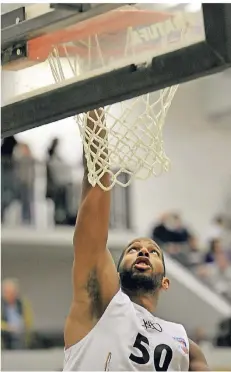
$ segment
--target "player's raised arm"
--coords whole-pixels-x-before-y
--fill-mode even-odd
[[[85,157],[84,155],[84,174],[82,188],[82,196],[77,218],[74,236],[73,291],[73,300],[69,315],[66,323],[65,332],[65,345],[68,347],[74,344],[84,337],[94,326],[119,288],[119,281],[115,265],[110,253],[106,247],[108,234],[110,211],[110,191],[104,191],[97,185],[93,188],[88,181],[88,172]],[[87,125],[92,127],[100,119],[106,126],[103,109],[99,109],[90,113]],[[105,174],[100,181],[106,186],[109,182],[109,175]],[[95,125],[95,131],[102,136],[106,137],[106,130],[99,131],[100,127]],[[91,149],[94,153],[95,146],[101,146],[95,140]],[[102,162],[104,157],[108,154],[102,154]]]

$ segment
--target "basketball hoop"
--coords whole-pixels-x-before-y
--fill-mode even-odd
[[[140,179],[144,180],[152,176],[157,176],[169,169],[169,160],[164,151],[163,136],[163,128],[167,113],[177,89],[177,86],[167,88],[163,89],[156,93],[143,95],[130,100],[105,107],[105,114],[107,135],[104,139],[96,135],[93,127],[91,130],[87,125],[87,120],[90,119],[89,113],[77,115],[75,119],[78,125],[80,134],[83,144],[87,162],[89,181],[93,187],[97,184],[105,190],[111,189],[116,184],[125,187],[129,185],[133,179]],[[62,64],[62,58],[59,58],[58,49],[54,48],[48,59],[53,76],[57,83],[65,80],[65,73]],[[77,57],[74,59],[67,54],[68,68],[72,71],[73,75],[80,75],[81,69],[81,64]],[[95,139],[100,144],[94,157],[91,157],[90,148],[89,144]],[[111,181],[110,185],[107,189],[100,181],[105,173],[109,173]],[[100,156],[108,151],[107,161],[102,162]],[[97,119],[97,125],[105,130],[105,123]],[[129,177],[119,177],[125,172]],[[125,178],[127,183],[122,182]]]
[[[83,144],[88,168],[88,180],[93,187],[97,184],[104,190],[108,190],[112,188],[117,184],[123,187],[127,187],[134,179],[144,180],[152,176],[158,176],[163,172],[168,171],[170,162],[164,151],[163,132],[163,128],[167,113],[178,86],[172,86],[161,90],[155,93],[151,93],[137,97],[127,101],[121,102],[105,107],[105,115],[107,136],[103,139],[95,133],[94,128],[90,129],[87,125],[88,119],[92,120],[88,113],[78,115],[75,117]],[[94,37],[94,49],[92,46],[92,40],[89,39],[89,43],[86,47],[88,57],[87,61],[80,55],[73,57],[68,48],[63,47],[62,54],[65,53],[66,58],[60,57],[60,48],[56,46],[49,55],[48,60],[53,77],[56,83],[62,82],[72,74],[72,76],[79,76],[80,80],[87,75],[95,61],[95,55],[98,55],[97,61],[101,61],[101,67],[107,67],[111,62],[105,63],[105,54],[96,35]],[[105,173],[109,173],[111,181],[109,187],[105,187],[100,180]],[[93,157],[90,151],[90,144],[95,140],[99,143],[99,147]],[[132,51],[132,45],[126,44],[124,50],[124,55]],[[98,119],[96,125],[105,130],[105,123]],[[107,155],[102,163],[101,157],[103,153]],[[85,70],[83,73],[83,65],[85,62]],[[128,34],[127,39],[128,43],[130,39]],[[121,176],[126,173],[127,177]]]
[[[105,107],[106,128],[104,123],[98,118],[94,125],[106,130],[107,134],[104,139],[95,134],[94,127],[90,129],[87,125],[88,119],[92,121],[89,113],[77,115],[76,119],[83,144],[87,163],[89,181],[93,187],[97,184],[106,191],[117,184],[123,187],[128,186],[134,178],[144,180],[152,176],[157,176],[169,169],[169,159],[164,152],[163,129],[167,113],[177,89],[177,85],[160,90],[159,92],[151,93]],[[76,36],[73,42],[54,46],[48,57],[50,68],[55,82],[59,83],[71,77],[77,77],[81,80],[91,76],[93,70],[95,75],[100,71],[100,73],[109,71],[113,68],[117,67],[132,55],[137,55],[137,48],[142,51],[142,60],[150,55],[150,42],[146,51],[145,45],[141,43],[137,46],[132,27],[128,26],[109,35],[119,42],[110,43],[104,34],[94,34],[80,41]],[[105,188],[100,180],[105,173],[109,173],[111,181],[109,187]],[[89,149],[94,139],[100,144],[93,157]],[[167,41],[163,37],[158,40],[157,55],[160,53]],[[122,177],[125,172],[128,177]],[[179,39],[183,30],[181,28]],[[165,13],[164,18],[169,18]],[[115,46],[112,53],[112,45]]]

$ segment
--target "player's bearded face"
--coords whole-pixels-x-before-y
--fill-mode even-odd
[[[154,292],[162,287],[162,281],[164,277],[164,273],[156,273],[152,270],[149,271],[151,272],[147,275],[146,273],[138,272],[135,270],[133,266],[130,268],[121,267],[119,272],[121,285],[122,289],[126,291],[143,292],[143,293],[148,292]]]

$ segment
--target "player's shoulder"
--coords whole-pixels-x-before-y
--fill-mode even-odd
[[[171,328],[173,330],[177,330],[177,332],[180,328],[183,332],[185,330],[183,325],[181,323],[171,322],[173,321],[168,321],[158,317],[155,317],[156,321],[163,326],[165,327],[163,328]]]

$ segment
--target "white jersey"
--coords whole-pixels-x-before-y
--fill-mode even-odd
[[[64,371],[189,371],[189,341],[185,330],[183,326],[179,324],[168,322],[154,316],[143,307],[132,302],[129,297],[120,290],[114,297],[108,306],[106,310],[94,328],[78,343],[65,350]]]

